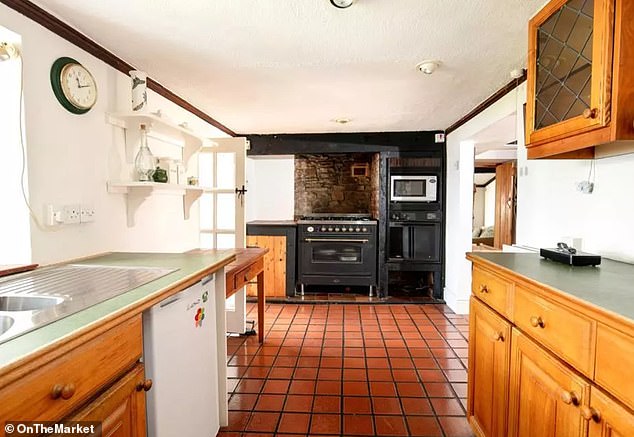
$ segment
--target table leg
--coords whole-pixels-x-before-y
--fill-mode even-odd
[[[257,290],[258,312],[258,339],[261,344],[264,340],[264,321],[265,303],[264,280],[264,270],[257,275]]]

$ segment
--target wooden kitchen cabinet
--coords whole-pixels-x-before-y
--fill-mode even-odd
[[[590,393],[590,385],[586,380],[569,369],[514,327],[511,342],[512,351],[509,400],[509,420],[508,437],[556,436],[561,437],[582,437],[587,435],[587,424],[581,414],[581,407],[587,406]]]
[[[467,416],[473,428],[479,436],[506,437],[507,425],[507,412],[511,343],[511,325],[500,316],[472,297],[470,301],[470,319],[469,342],[471,346],[469,350],[469,375]]]
[[[634,436],[634,417],[631,412],[626,409],[596,387],[592,387],[591,392],[590,406],[582,408],[582,415],[589,423],[589,437],[625,437]]]
[[[630,103],[634,95],[634,79],[631,74],[634,64],[634,34],[631,30],[631,23],[634,18],[634,4],[628,0],[552,0],[530,21],[527,83],[526,140],[529,158],[557,157],[566,158],[589,158],[624,152],[619,141],[634,139],[634,108]]]
[[[143,364],[137,364],[136,366],[99,397],[76,414],[66,419],[66,421],[94,421],[102,423],[102,437],[146,437],[145,391],[151,389],[151,381],[145,379]]]
[[[282,297],[286,296],[286,264],[287,260],[286,247],[286,236],[263,236],[259,235],[255,236],[250,236],[247,236],[247,246],[252,247],[268,248],[269,252],[264,256],[264,269],[265,297]],[[249,284],[247,288],[247,296],[257,296],[257,284]]]

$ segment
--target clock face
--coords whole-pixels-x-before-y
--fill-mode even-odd
[[[74,114],[83,114],[87,112],[95,105],[97,98],[97,88],[95,80],[89,71],[74,59],[67,57],[61,57],[54,62],[51,68],[50,75],[50,79],[53,92],[58,101],[65,109]]]
[[[62,90],[65,96],[72,105],[79,109],[89,109],[93,107],[96,102],[97,96],[97,89],[95,80],[88,70],[81,65],[71,63],[63,67],[60,74],[60,79]]]

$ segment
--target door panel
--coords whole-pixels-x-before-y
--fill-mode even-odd
[[[590,408],[584,412],[585,417],[589,420],[589,437],[627,437],[634,436],[634,415],[621,405],[610,398],[600,390],[593,386],[591,392],[591,397]]]

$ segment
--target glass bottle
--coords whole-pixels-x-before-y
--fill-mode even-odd
[[[135,171],[139,181],[150,181],[155,169],[155,159],[151,151],[148,146],[147,133],[145,124],[140,124],[140,147],[134,161]]]

